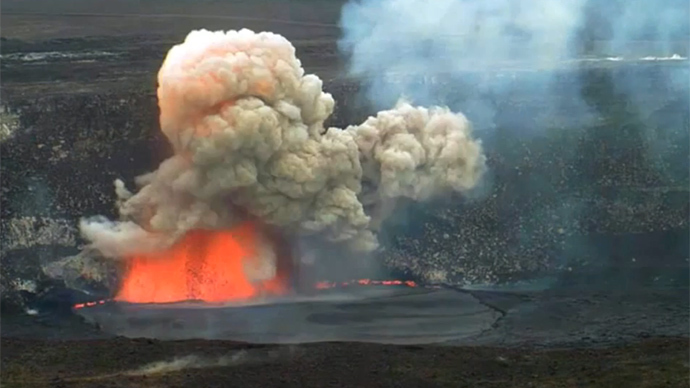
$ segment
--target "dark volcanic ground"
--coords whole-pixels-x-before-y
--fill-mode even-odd
[[[309,72],[315,72],[325,79],[334,77],[339,71],[335,40],[340,32],[337,22],[343,1],[337,0],[316,3],[312,0],[296,1],[221,1],[203,0],[194,2],[157,0],[144,2],[128,0],[113,2],[101,0],[54,1],[46,0],[10,0],[2,2],[2,47],[3,95],[8,96],[65,94],[97,92],[130,92],[137,91],[154,92],[156,72],[169,48],[182,41],[192,29],[222,30],[248,28],[257,31],[271,31],[285,36],[294,43]]]
[[[524,349],[394,346],[348,343],[324,343],[292,347],[250,346],[227,342],[131,340],[121,338],[108,341],[91,340],[74,343],[67,342],[49,343],[28,340],[2,339],[3,386],[10,387],[262,387],[480,387],[683,387],[688,385],[687,339],[649,339],[636,345],[601,349],[530,351]]]
[[[67,311],[40,311],[34,316],[2,316],[2,386],[120,387],[197,386],[201,380],[205,386],[262,386],[455,387],[678,387],[688,385],[688,283],[674,287],[642,284],[640,272],[628,274],[628,283],[593,282],[578,278],[564,279],[550,290],[501,292],[387,288],[382,290],[364,289],[352,292],[368,295],[363,299],[208,309],[106,305],[78,310],[79,317]],[[111,329],[121,334],[191,339],[181,340],[129,339],[102,332]],[[402,345],[333,342],[304,344],[318,339],[397,343]],[[226,341],[230,338],[268,343],[262,346]],[[217,338],[213,340],[193,340],[198,337]],[[293,343],[280,346],[271,342]]]
[[[167,50],[194,28],[225,29],[245,27],[282,33],[294,43],[307,71],[318,74],[340,102],[333,121],[339,126],[361,119],[349,99],[358,89],[344,80],[335,42],[340,1],[231,1],[185,0],[128,1],[84,0],[3,0],[2,5],[2,140],[3,144],[2,284],[28,303],[2,317],[2,386],[64,387],[287,386],[610,387],[679,387],[688,385],[688,215],[687,161],[672,163],[687,150],[687,96],[677,98],[655,89],[641,102],[650,109],[639,117],[626,110],[631,105],[620,95],[607,91],[607,69],[588,72],[589,102],[598,113],[597,124],[579,133],[561,132],[563,139],[540,139],[526,143],[504,135],[491,151],[490,162],[497,173],[492,193],[484,202],[437,211],[432,207],[421,209],[417,230],[390,232],[396,245],[389,261],[421,276],[448,267],[476,280],[474,288],[430,290],[394,289],[352,291],[368,297],[356,301],[306,302],[213,310],[127,308],[108,305],[71,313],[70,296],[27,281],[44,262],[73,254],[78,243],[72,224],[83,213],[106,213],[112,206],[111,179],[124,173],[129,178],[157,163],[165,152],[155,147],[155,74]],[[535,126],[542,125],[539,96],[520,95],[502,105],[495,125],[511,128],[513,118],[529,116]],[[658,127],[665,130],[674,152],[641,155],[628,146]],[[478,286],[498,269],[528,281],[498,289]],[[286,345],[247,345],[227,340],[260,342],[361,341],[438,344],[397,345],[337,343]],[[633,76],[664,71],[684,63],[629,71]],[[560,127],[569,114],[544,118]],[[648,158],[659,156],[661,169],[648,168]],[[166,340],[124,338],[113,335],[155,336]],[[169,340],[203,337],[211,340]],[[99,166],[96,171],[75,166]],[[547,263],[555,256],[558,266]]]
[[[690,306],[687,273],[668,274],[677,280],[676,284],[656,284],[639,281],[647,270],[632,271],[611,281],[593,279],[592,273],[565,276],[548,288],[540,290],[483,291],[446,288],[368,287],[347,289],[333,293],[322,294],[316,298],[231,307],[202,308],[194,305],[175,305],[152,307],[112,303],[75,310],[76,316],[64,301],[56,300],[32,308],[32,315],[20,314],[4,315],[2,323],[3,336],[52,340],[95,338],[110,338],[114,335],[168,339],[205,338],[260,343],[299,343],[321,341],[358,341],[397,344],[441,343],[451,345],[467,345],[557,347],[599,347],[631,342],[650,337],[678,337],[687,335]]]

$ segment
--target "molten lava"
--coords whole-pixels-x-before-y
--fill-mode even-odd
[[[420,285],[413,281],[393,280],[382,280],[361,279],[357,280],[354,280],[342,282],[333,282],[325,281],[317,282],[314,286],[315,289],[320,290],[325,290],[337,288],[344,288],[356,286],[402,286],[415,288],[420,287],[430,289],[438,289],[443,287],[436,285]],[[73,307],[77,309],[88,307],[92,307],[105,304],[112,301],[110,300],[101,300],[75,304]],[[285,287],[284,282],[282,277],[278,276],[275,280],[266,284],[268,291],[274,290],[270,287],[277,287],[275,286]],[[279,288],[282,290],[285,288]]]
[[[417,285],[414,281],[392,280],[380,280],[362,279],[345,282],[330,282],[324,281],[318,282],[315,286],[315,288],[320,289],[328,289],[352,286],[355,285],[365,286],[372,285],[397,286],[417,287]]]
[[[287,236],[256,221],[249,221],[231,230],[192,230],[173,246],[165,251],[130,257],[119,290],[113,299],[74,304],[75,309],[102,305],[112,301],[119,301],[131,303],[168,303],[192,300],[211,302],[242,301],[262,295],[281,295],[287,293],[293,276],[297,275],[292,264],[291,248]],[[394,286],[421,287],[413,281],[360,279],[342,282],[331,282],[323,281],[313,284],[313,288],[319,290],[357,286]],[[270,263],[274,271],[268,274],[257,270],[263,264],[258,247],[270,240],[271,248],[276,255],[275,262]]]
[[[255,280],[251,277],[252,270],[261,266],[258,255],[258,242],[257,230],[254,224],[248,222],[230,231],[207,230],[196,230],[188,232],[180,241],[168,250],[129,258],[128,265],[119,291],[114,300],[135,303],[165,303],[189,300],[200,300],[208,302],[219,302],[243,300],[263,294],[278,294],[284,292],[286,287],[285,278],[273,274],[271,278]]]

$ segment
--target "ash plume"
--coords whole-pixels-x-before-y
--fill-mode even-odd
[[[486,166],[480,142],[472,138],[470,123],[463,115],[442,107],[422,108],[401,101],[393,109],[380,112],[363,123],[342,129],[324,127],[324,122],[332,112],[336,101],[322,90],[322,81],[315,75],[305,74],[292,44],[281,36],[268,32],[243,31],[213,32],[205,30],[191,32],[183,43],[170,49],[158,75],[158,94],[161,128],[173,147],[175,153],[154,171],[137,178],[137,192],[130,192],[120,180],[115,182],[121,219],[116,221],[99,218],[83,219],[80,225],[81,233],[105,256],[120,257],[165,249],[191,229],[228,229],[250,217],[301,235],[313,236],[344,244],[352,250],[369,251],[377,248],[376,227],[400,196],[422,201],[448,190],[464,192],[477,185]]]

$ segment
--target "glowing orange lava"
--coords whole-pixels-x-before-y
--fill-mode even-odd
[[[322,281],[315,284],[314,288],[322,290],[355,286],[403,286],[416,288],[417,287],[432,289],[438,289],[442,286],[434,285],[427,285],[421,286],[413,281],[393,280],[382,280],[360,279],[358,280],[354,280],[342,282],[336,282]],[[101,300],[97,301],[76,304],[72,307],[78,309],[106,304],[112,300]],[[266,290],[270,291],[274,290],[283,290],[284,288],[273,289],[272,287],[283,287],[283,283],[277,280],[265,284]]]
[[[417,287],[417,284],[413,281],[391,280],[380,280],[362,279],[345,282],[328,282],[326,281],[318,282],[315,287],[318,289],[329,289],[341,287],[346,287],[356,285],[374,285],[397,286],[402,285],[410,287]]]
[[[189,232],[175,245],[166,251],[131,257],[120,288],[114,300],[135,303],[167,303],[188,300],[200,300],[210,302],[234,301],[248,299],[263,293],[275,294],[285,292],[285,283],[277,277],[253,283],[246,270],[257,263],[257,231],[253,223],[246,223],[230,231],[195,230]]]

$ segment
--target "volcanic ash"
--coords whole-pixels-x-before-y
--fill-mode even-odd
[[[161,128],[173,146],[174,155],[162,163],[157,170],[137,178],[138,190],[135,194],[127,190],[121,181],[115,182],[121,220],[114,222],[100,218],[82,220],[80,227],[84,236],[105,256],[119,257],[164,250],[193,229],[223,230],[232,228],[249,216],[271,225],[304,235],[313,235],[344,244],[351,250],[368,251],[377,248],[376,227],[389,212],[396,198],[405,197],[421,201],[448,190],[463,192],[476,186],[485,168],[485,159],[480,142],[472,138],[470,125],[464,116],[441,107],[425,108],[402,102],[392,110],[382,111],[362,124],[344,129],[324,128],[324,122],[334,110],[334,98],[322,90],[322,81],[315,75],[306,75],[291,43],[283,37],[269,32],[256,33],[245,29],[240,31],[214,32],[204,30],[191,32],[183,42],[170,50],[158,74],[158,94]]]

